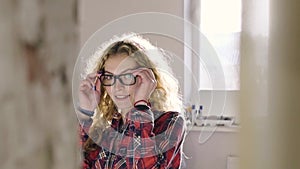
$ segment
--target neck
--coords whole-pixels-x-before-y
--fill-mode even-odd
[[[123,119],[125,120],[126,114],[132,109],[130,108],[125,108],[123,109],[119,109],[118,112],[121,113]]]

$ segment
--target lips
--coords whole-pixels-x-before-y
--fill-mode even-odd
[[[130,95],[115,95],[115,98],[119,100],[121,100],[129,98]]]

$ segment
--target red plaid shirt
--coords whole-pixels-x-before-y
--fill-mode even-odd
[[[127,114],[125,122],[120,118],[122,114],[118,113],[115,113],[115,117],[112,121],[111,127],[105,130],[102,134],[102,140],[97,145],[95,150],[87,152],[83,149],[83,161],[82,169],[102,169],[107,168],[112,169],[153,169],[170,168],[174,169],[180,168],[181,162],[182,145],[184,137],[184,119],[176,112],[152,112],[151,110],[141,111],[134,108]],[[91,121],[84,123],[80,128],[80,142],[82,146],[89,137],[87,133],[91,124]]]

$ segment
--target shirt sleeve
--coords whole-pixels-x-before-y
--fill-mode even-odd
[[[150,109],[146,110],[140,110],[133,108],[128,114],[127,112],[126,119],[128,120],[129,128],[129,133],[133,136],[147,139],[153,137],[154,135],[153,131],[154,123],[154,117],[153,113]]]
[[[129,126],[129,137],[127,150],[127,154],[126,163],[129,168],[142,168],[146,169],[151,168],[179,168],[181,161],[181,150],[184,133],[184,122],[183,118],[179,116],[177,112],[165,112],[162,116],[155,120],[151,109],[142,111],[136,109],[132,109],[127,115]]]
[[[82,156],[81,168],[84,169],[93,169],[95,168],[95,164],[97,160],[98,155],[100,150],[98,146],[93,142],[91,142],[93,149],[88,151],[86,151],[86,149],[84,147],[87,142],[89,137],[88,134],[87,134],[92,123],[92,119],[88,120],[86,120],[81,122],[81,125],[79,125],[79,133],[80,139],[79,141],[81,149]]]
[[[121,145],[126,148],[126,163],[128,168],[147,168],[138,166],[144,162],[142,161],[147,161],[151,163],[150,165],[155,165],[157,160],[156,156],[156,145],[155,136],[153,132],[154,124],[154,117],[153,113],[150,109],[146,110],[140,110],[133,108],[127,113],[126,118],[126,123],[128,126],[127,130],[128,132],[126,137],[123,137]]]
[[[156,141],[157,147],[162,154],[159,156],[163,157],[161,158],[159,163],[164,167],[162,168],[180,168],[182,155],[182,148],[185,135],[184,118],[177,112],[165,112],[160,118],[156,120],[154,131],[155,134],[156,132]]]

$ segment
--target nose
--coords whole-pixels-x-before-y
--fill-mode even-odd
[[[115,84],[113,86],[115,91],[124,90],[125,89],[125,85],[124,85],[119,81],[121,80],[117,78]]]

